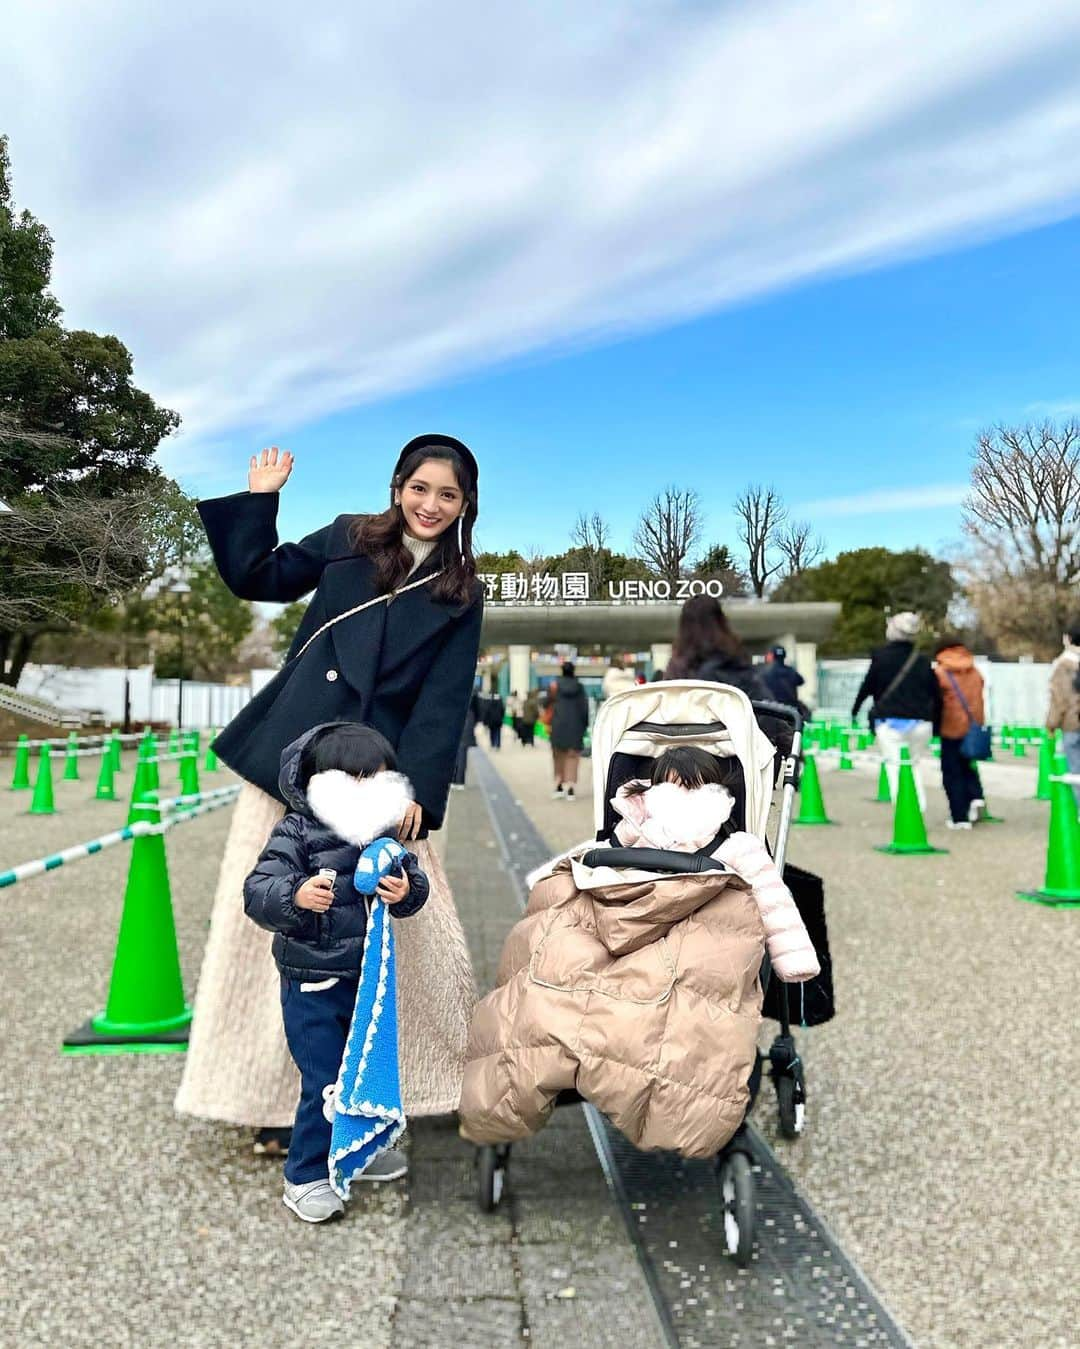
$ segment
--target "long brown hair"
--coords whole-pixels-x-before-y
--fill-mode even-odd
[[[719,601],[709,595],[698,595],[687,600],[681,611],[677,635],[665,673],[667,680],[692,677],[705,660],[718,655],[730,661],[741,664],[748,663],[742,642],[730,626]]]
[[[432,555],[441,574],[431,587],[435,599],[460,607],[468,606],[477,594],[476,565],[472,544],[472,532],[478,509],[476,485],[463,457],[449,445],[432,444],[419,447],[406,456],[390,485],[390,506],[381,513],[357,516],[350,527],[349,540],[355,549],[371,558],[375,565],[377,586],[381,594],[393,590],[409,575],[415,559],[403,542],[405,523],[402,508],[394,503],[394,496],[426,461],[439,460],[448,462],[465,500],[465,515],[460,521],[452,523],[437,540]]]

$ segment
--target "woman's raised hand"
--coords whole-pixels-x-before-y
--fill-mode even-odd
[[[277,492],[282,488],[290,476],[294,462],[292,454],[288,450],[279,452],[277,446],[261,450],[261,455],[252,455],[249,466],[248,490],[253,493]]]

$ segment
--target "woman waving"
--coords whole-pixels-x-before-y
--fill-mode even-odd
[[[279,495],[294,468],[291,454],[273,448],[250,460],[248,492],[200,502],[199,509],[220,574],[234,594],[249,600],[289,602],[314,591],[282,669],[222,732],[214,744],[219,757],[244,779],[226,845],[198,991],[195,1021],[176,1108],[186,1113],[259,1128],[288,1126],[296,1108],[298,1082],[281,1030],[278,986],[266,934],[245,921],[242,885],[285,807],[277,785],[281,751],[305,731],[331,721],[365,722],[383,734],[396,751],[398,767],[412,782],[416,798],[398,826],[432,883],[426,910],[397,935],[403,1093],[409,1114],[449,1113],[457,1107],[474,986],[467,950],[441,863],[426,837],[441,826],[456,752],[474,683],[482,614],[482,591],[476,579],[471,537],[478,508],[478,466],[467,446],[449,436],[423,435],[403,447],[391,476],[389,506],[379,514],[346,514],[295,544],[278,542],[276,523]]]

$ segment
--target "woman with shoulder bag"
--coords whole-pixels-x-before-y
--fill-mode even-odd
[[[451,774],[474,683],[483,607],[472,548],[472,532],[478,509],[478,466],[468,447],[451,437],[425,434],[406,444],[393,468],[388,508],[374,514],[344,515],[297,543],[279,543],[276,525],[279,496],[294,466],[291,454],[268,449],[250,460],[248,492],[198,503],[218,570],[233,593],[251,601],[292,602],[314,591],[282,669],[217,737],[217,756],[244,779],[226,844],[199,986],[192,1034],[175,1108],[184,1113],[261,1129],[256,1151],[283,1151],[296,1107],[300,1083],[282,1034],[278,983],[267,934],[244,918],[242,886],[284,810],[277,777],[282,749],[314,726],[342,721],[367,723],[388,739],[415,794],[397,830],[431,881],[430,899],[422,913],[396,930],[402,1090],[407,1114],[449,1114],[457,1108],[475,986],[468,951],[442,866],[426,835],[443,823]]]
[[[941,691],[941,712],[938,730],[941,746],[941,775],[950,810],[949,829],[970,829],[986,806],[979,777],[974,765],[975,757],[986,757],[983,748],[974,742],[987,735],[984,726],[984,680],[974,664],[972,654],[958,637],[945,637],[935,647],[935,672]]]
[[[885,765],[893,801],[897,795],[901,749],[907,747],[920,806],[925,809],[925,792],[918,764],[928,745],[939,716],[941,697],[939,685],[928,658],[917,650],[914,643],[920,628],[919,615],[906,611],[888,617],[886,628],[886,643],[871,652],[870,665],[857,694],[852,710],[852,720],[857,717],[860,707],[867,698],[871,698],[870,721]]]
[[[1080,616],[1076,616],[1062,636],[1063,649],[1052,665],[1049,686],[1049,703],[1046,725],[1048,731],[1062,730],[1063,748],[1071,775],[1080,774]],[[1073,785],[1073,792],[1080,806],[1080,783]]]

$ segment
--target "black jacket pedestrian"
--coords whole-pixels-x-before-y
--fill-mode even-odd
[[[484,715],[484,724],[490,729],[503,725],[506,709],[506,704],[500,695],[494,695],[487,700]]]
[[[940,717],[941,690],[929,659],[920,653],[894,689],[883,697],[913,651],[913,642],[904,640],[893,640],[872,651],[870,665],[857,693],[852,710],[852,718],[857,717],[860,707],[867,698],[872,698],[870,713],[871,723],[888,718],[922,720],[937,723]]]
[[[550,733],[552,749],[560,751],[582,751],[589,718],[588,698],[584,687],[576,677],[560,675],[557,682]]]
[[[801,706],[797,691],[805,682],[804,677],[795,669],[784,662],[775,659],[762,667],[762,677],[769,691],[770,697],[777,702],[795,708]]]
[[[383,773],[361,782],[337,772],[315,774],[305,788],[298,783],[301,754],[306,743],[319,727],[314,727],[283,752],[278,790],[292,808],[274,828],[256,866],[244,884],[244,910],[257,925],[274,933],[272,951],[280,972],[288,978],[304,980],[356,976],[360,970],[367,916],[366,899],[354,888],[353,877],[363,846],[381,836],[393,836],[410,796],[406,779],[399,773]],[[297,906],[293,899],[298,888],[325,867],[336,870],[333,905],[323,915]],[[395,920],[417,913],[429,896],[429,883],[415,856],[407,851],[400,865],[410,881],[410,895],[389,909]]]
[[[704,659],[695,669],[679,677],[731,685],[740,689],[753,701],[769,701],[772,696],[762,676],[760,668],[737,658],[717,653]]]
[[[218,736],[214,746],[220,758],[244,778],[280,799],[278,767],[283,749],[314,724],[345,720],[365,722],[380,731],[396,749],[400,769],[410,780],[423,813],[422,837],[442,824],[451,776],[474,679],[482,618],[482,591],[462,610],[434,599],[429,585],[401,594],[340,622],[316,638],[303,656],[294,659],[302,646],[326,621],[378,595],[373,561],[352,549],[347,533],[354,517],[343,515],[298,543],[277,543],[278,493],[242,493],[198,503],[220,576],[233,593],[247,600],[289,602],[314,591],[282,669]],[[403,585],[437,572],[437,559],[430,555]]]

